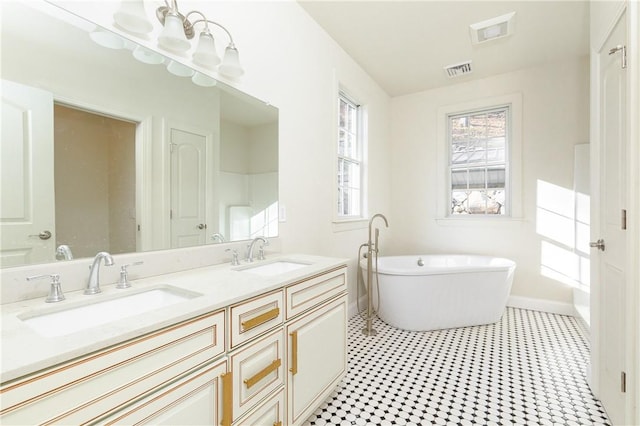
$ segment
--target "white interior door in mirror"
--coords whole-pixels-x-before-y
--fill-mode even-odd
[[[2,80],[2,87],[1,176],[0,231],[1,238],[0,263],[1,267],[51,261],[55,260],[54,178],[53,171],[53,98],[51,93],[38,89],[4,80]]]
[[[205,244],[207,233],[206,201],[207,189],[207,136],[190,131],[170,127],[171,171],[171,248],[178,248]]]

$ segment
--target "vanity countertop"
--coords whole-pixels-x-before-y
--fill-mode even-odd
[[[238,266],[223,264],[162,275],[131,281],[132,287],[128,289],[116,289],[114,284],[102,286],[102,292],[96,295],[84,295],[82,291],[65,293],[66,301],[45,304],[44,297],[17,302],[0,306],[1,334],[1,360],[0,381],[4,383],[28,374],[142,335],[199,315],[214,311],[244,300],[346,264],[345,259],[296,254],[292,255],[282,255],[250,264],[243,263]],[[72,304],[112,297],[129,292],[139,292],[160,285],[165,285],[203,295],[140,314],[129,313],[127,317],[95,327],[56,337],[44,337],[36,332],[19,318],[42,312],[59,310],[65,304]],[[241,270],[249,265],[256,266],[285,260],[308,264],[298,269],[271,276],[264,276]]]

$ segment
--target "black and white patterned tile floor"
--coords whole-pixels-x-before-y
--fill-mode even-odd
[[[331,397],[305,422],[304,426],[340,425],[610,425],[606,414],[586,383],[585,370],[589,357],[589,348],[573,317],[507,307],[502,320],[495,324],[427,332],[413,332],[395,329],[378,320],[373,324],[379,334],[371,338],[360,333],[365,323],[357,316],[350,319],[348,335],[348,373]]]

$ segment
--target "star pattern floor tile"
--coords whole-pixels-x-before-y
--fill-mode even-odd
[[[507,307],[501,321],[494,324],[426,332],[413,332],[396,329],[376,319],[374,326],[379,333],[371,338],[360,333],[365,324],[358,315],[349,320],[348,355],[348,373],[330,398],[305,422],[303,426],[345,425],[610,425],[606,413],[587,385],[585,371],[589,358],[589,346],[573,317]]]

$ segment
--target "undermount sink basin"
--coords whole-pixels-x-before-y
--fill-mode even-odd
[[[85,303],[72,305],[52,311],[29,313],[17,317],[38,333],[47,337],[53,337],[66,335],[79,331],[106,324],[110,322],[138,315],[152,310],[172,305],[201,295],[167,285],[163,285],[140,291],[128,293],[100,300],[100,295],[87,297],[96,298]]]
[[[284,260],[261,264],[254,266],[250,266],[239,269],[241,271],[255,274],[263,276],[272,276],[296,270],[310,265],[305,263]]]

